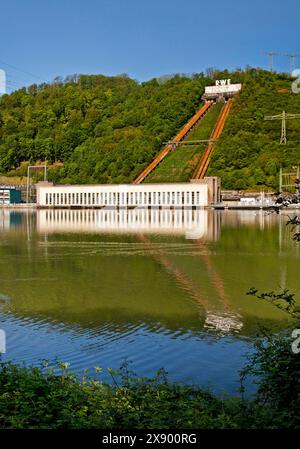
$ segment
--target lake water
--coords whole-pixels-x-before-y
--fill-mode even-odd
[[[171,379],[211,386],[216,391],[235,392],[238,387],[238,370],[245,364],[245,355],[251,348],[251,341],[262,325],[276,330],[288,324],[286,316],[274,307],[246,295],[247,290],[253,286],[263,291],[284,287],[299,292],[299,247],[292,241],[290,230],[286,227],[287,215],[268,214],[262,211],[158,211],[136,210],[124,211],[102,210],[10,211],[1,209],[0,214],[0,328],[6,332],[6,352],[1,359],[36,364],[41,360],[58,358],[80,372],[89,367],[91,375],[95,366],[118,368],[126,358],[131,362],[131,368],[141,375],[153,375],[161,366],[167,370]]]

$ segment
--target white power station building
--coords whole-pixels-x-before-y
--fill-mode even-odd
[[[206,207],[213,203],[215,204],[220,202],[220,178],[214,177],[209,177],[202,180],[197,180],[187,183],[171,183],[149,184],[91,185],[57,185],[47,182],[41,182],[36,185],[37,193],[37,206],[41,208],[101,208],[105,207],[122,208],[148,207],[171,208],[201,208]]]

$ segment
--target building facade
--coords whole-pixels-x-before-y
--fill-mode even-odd
[[[156,207],[172,207],[176,208],[189,207],[202,208],[219,201],[220,183],[217,178],[206,178],[203,180],[187,183],[144,184],[135,185],[131,184],[113,185],[56,185],[46,182],[41,182],[36,185],[37,193],[37,206],[41,208],[96,208],[111,207],[115,208]]]

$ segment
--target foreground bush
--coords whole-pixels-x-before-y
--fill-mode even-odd
[[[139,378],[128,372],[127,365],[118,373],[109,370],[112,378],[112,384],[101,382],[101,370],[97,367],[94,379],[85,375],[81,378],[69,371],[66,364],[60,364],[59,373],[46,366],[36,367],[19,366],[11,363],[0,363],[0,428],[157,428],[244,428],[273,427],[271,409],[260,405],[254,401],[247,401],[236,398],[229,398],[222,400],[209,392],[199,388],[169,382],[164,371],[160,370],[154,379]]]

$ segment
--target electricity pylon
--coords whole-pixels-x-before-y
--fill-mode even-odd
[[[282,114],[270,116],[265,116],[264,119],[267,120],[280,120],[282,121],[281,134],[280,144],[286,144],[287,142],[286,124],[286,120],[293,119],[300,119],[300,114],[288,114],[284,111],[283,110]]]
[[[272,73],[273,72],[274,66],[274,56],[283,56],[288,57],[290,58],[290,62],[291,72],[293,72],[296,68],[296,58],[300,58],[300,55],[298,54],[293,54],[274,52],[266,52],[266,53],[269,57],[269,69]]]

